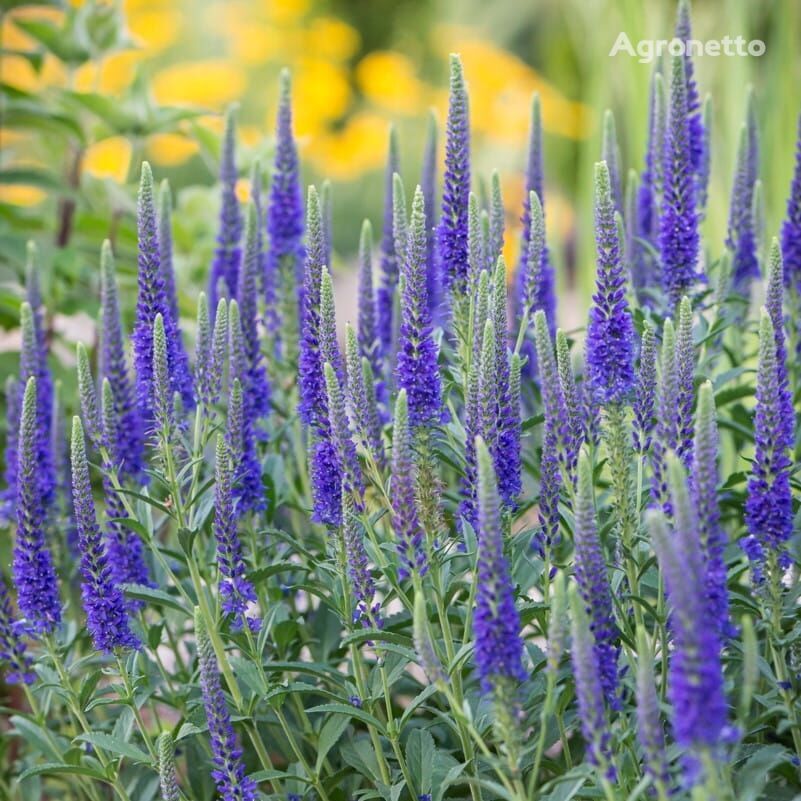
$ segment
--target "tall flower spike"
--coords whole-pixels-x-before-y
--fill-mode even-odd
[[[96,650],[109,653],[119,648],[138,648],[140,643],[130,630],[128,614],[122,592],[114,581],[101,531],[97,523],[85,447],[84,431],[79,417],[75,416],[72,423],[71,454],[73,493],[82,579],[81,588],[83,603],[87,618],[87,627]]]
[[[659,221],[658,247],[661,259],[661,276],[662,286],[671,307],[675,307],[683,295],[688,294],[698,278],[699,238],[692,146],[689,129],[687,88],[684,62],[681,56],[674,56],[672,60],[668,117],[664,140],[663,173],[663,193]]]
[[[570,475],[574,474],[579,450],[584,438],[583,414],[581,400],[572,365],[569,346],[567,338],[562,330],[558,329],[556,333],[556,350],[559,385],[564,403],[569,435],[565,440],[564,444],[568,449],[565,456]]]
[[[153,410],[151,404],[154,395],[152,386],[153,348],[153,326],[157,314],[162,315],[166,335],[170,399],[174,391],[179,393],[186,408],[192,407],[194,397],[191,378],[177,322],[170,316],[159,259],[159,250],[152,174],[148,162],[143,162],[138,202],[138,292],[135,327],[132,336],[136,369],[137,393],[140,410],[148,419],[152,418]]]
[[[758,174],[758,135],[753,104],[753,95],[749,92],[746,120],[741,129],[738,143],[736,165],[729,210],[728,231],[726,244],[732,255],[732,266],[733,288],[741,294],[748,295],[751,280],[759,277],[759,264],[757,254],[757,240],[753,209],[754,189]]]
[[[311,185],[308,192],[306,228],[307,232],[306,260],[302,298],[303,306],[301,321],[299,366],[298,373],[299,401],[298,413],[303,423],[311,425],[327,419],[326,393],[320,353],[320,290],[324,264],[324,251],[321,210],[317,190]]]
[[[478,431],[494,459],[498,453],[498,417],[499,407],[498,402],[499,384],[497,368],[495,323],[491,317],[486,320],[482,337],[482,343],[478,373]]]
[[[640,358],[634,404],[634,422],[633,445],[635,453],[642,456],[650,450],[652,436],[656,422],[655,413],[656,389],[656,341],[654,327],[646,321],[642,334],[640,352]]]
[[[347,323],[346,328],[346,357],[348,408],[352,425],[361,446],[379,467],[383,466],[385,458],[372,369],[368,358],[359,356],[359,345],[354,329]]]
[[[413,429],[439,421],[442,413],[441,385],[438,364],[438,349],[432,335],[432,327],[426,287],[426,243],[424,202],[422,192],[418,185],[413,201],[408,246],[402,262],[401,324],[396,365],[396,382],[399,389],[406,389],[408,397],[409,421]]]
[[[671,507],[668,490],[665,459],[668,451],[676,450],[678,442],[678,429],[676,412],[679,392],[676,351],[676,338],[675,331],[671,318],[666,318],[663,327],[659,369],[656,436],[652,441],[651,458],[653,474],[653,480],[651,493],[653,501],[663,507],[667,515],[671,515]]]
[[[362,225],[359,244],[358,305],[357,332],[360,355],[368,359],[375,375],[380,375],[381,368],[380,347],[376,316],[376,296],[373,283],[372,254],[373,245],[372,236],[372,227],[369,220],[365,219]]]
[[[571,584],[569,591],[571,618],[571,633],[572,643],[571,656],[579,714],[583,736],[589,746],[590,758],[593,764],[605,771],[609,770],[609,763],[611,756],[609,745],[610,735],[601,677],[598,672],[595,655],[595,644],[588,616],[582,599],[575,585]]]
[[[362,511],[362,498],[364,491],[362,473],[349,423],[341,384],[334,369],[327,361],[324,365],[324,373],[326,382],[331,431],[342,467],[343,487],[353,496],[357,511]]]
[[[261,476],[261,465],[257,450],[255,425],[256,421],[253,411],[252,388],[250,386],[238,305],[236,301],[232,301],[229,306],[230,312],[230,329],[231,377],[240,387],[242,409],[240,418],[233,421],[229,418],[229,434],[231,441],[238,443],[240,450],[232,452],[232,460],[237,469],[235,475],[235,494],[240,503],[238,513],[263,509],[265,505]]]
[[[711,620],[715,622],[722,639],[734,635],[737,631],[730,623],[727,582],[727,570],[724,555],[728,537],[720,524],[720,511],[718,503],[718,434],[714,393],[711,382],[707,381],[699,389],[691,477],[691,487],[699,528],[699,535],[705,566],[705,582]]]
[[[771,244],[768,260],[765,306],[771,318],[774,330],[776,349],[777,373],[779,388],[784,408],[782,416],[783,428],[785,432],[787,448],[793,449],[795,442],[793,398],[788,374],[784,306],[784,265],[778,241],[775,237]]]
[[[530,315],[539,310],[543,310],[549,323],[549,332],[553,315],[553,309],[548,307],[548,300],[544,294],[549,284],[543,270],[544,266],[543,255],[546,248],[543,210],[538,195],[532,191],[529,195],[527,206],[527,212],[529,219],[529,227],[526,238],[527,249],[521,260],[522,277],[521,281],[522,299],[522,313]]]
[[[320,357],[323,364],[330,362],[339,381],[344,377],[344,365],[339,347],[336,323],[336,315],[333,282],[330,271],[324,268],[321,279],[320,294]]]
[[[208,727],[214,768],[212,773],[221,801],[256,801],[258,794],[255,782],[246,775],[242,748],[233,727],[230,713],[221,685],[219,668],[209,634],[200,609],[196,607],[194,620],[201,689]]]
[[[4,577],[0,573],[0,665],[5,668],[4,677],[9,684],[31,684],[36,680],[36,675],[32,669],[32,661],[26,650],[22,637],[23,627],[19,621],[15,620],[7,587]]]
[[[214,320],[214,328],[212,332],[208,309],[208,304],[205,293],[201,292],[198,298],[198,307],[195,376],[195,384],[198,402],[209,412],[219,399],[228,347],[228,306],[224,297],[219,300]]]
[[[796,292],[801,292],[801,115],[799,115],[794,170],[787,202],[786,216],[782,224],[781,235],[781,250],[784,260],[784,281],[786,287],[795,289]]]
[[[270,335],[277,336],[280,324],[283,345],[282,354],[285,358],[293,354],[297,344],[294,339],[297,335],[298,315],[303,313],[304,271],[304,213],[298,154],[292,128],[291,87],[290,72],[284,68],[280,75],[280,91],[276,122],[275,150],[266,215],[269,244],[265,282],[266,286],[274,285],[277,289],[280,313],[271,316],[267,323],[273,325]]]
[[[526,679],[527,675],[523,662],[524,654],[520,618],[515,605],[514,587],[509,565],[504,553],[504,540],[501,516],[501,503],[490,453],[482,438],[476,438],[478,470],[478,540],[476,604],[473,623],[475,642],[475,662],[483,693],[492,693],[515,686]]]
[[[19,384],[15,376],[9,375],[5,382],[6,421],[5,467],[4,477],[6,488],[0,494],[0,500],[2,504],[0,508],[0,522],[8,522],[13,516],[16,497],[19,426],[20,422],[21,410]]]
[[[441,212],[437,238],[441,277],[446,290],[457,296],[463,296],[467,288],[467,270],[468,198],[470,190],[470,143],[468,94],[465,86],[461,59],[453,53],[450,57],[450,86],[449,105],[446,129],[446,149]]]
[[[626,296],[626,277],[621,257],[618,227],[616,222],[608,168],[603,161],[595,166],[595,233],[597,252],[597,274],[595,291],[587,331],[587,365],[590,387],[602,404],[619,403],[626,399],[634,385],[633,349],[634,331]]]
[[[261,349],[259,331],[259,312],[258,291],[259,277],[262,272],[262,258],[260,236],[260,223],[256,206],[251,202],[247,209],[245,229],[245,244],[238,282],[238,300],[245,358],[245,364],[250,410],[254,425],[268,416],[270,409],[270,389]]]
[[[674,530],[669,532],[663,513],[649,509],[646,519],[663,576],[672,611],[671,622],[674,644],[669,667],[668,697],[672,705],[673,731],[677,743],[684,748],[715,747],[722,743],[727,729],[727,711],[717,627],[713,625],[699,625],[699,621],[708,620],[709,610],[705,589],[703,562],[699,539],[698,524],[689,495],[685,473],[679,460],[671,455],[668,462],[669,483],[675,515]]]
[[[792,465],[787,446],[787,421],[783,419],[786,403],[782,392],[776,354],[775,333],[769,312],[763,308],[759,328],[759,361],[757,377],[756,406],[754,417],[755,452],[747,487],[745,516],[749,534],[744,547],[755,568],[757,578],[761,577],[762,564],[771,554],[778,555],[780,565],[786,565],[788,561],[783,546],[792,534],[793,518],[790,479]]]
[[[498,171],[494,169],[491,179],[491,190],[489,224],[489,238],[486,265],[487,269],[492,269],[503,251],[504,243],[505,219],[505,210],[501,190],[500,177]]]
[[[676,352],[677,403],[675,411],[678,437],[675,450],[688,470],[692,462],[693,430],[693,412],[695,397],[694,381],[696,362],[695,346],[693,340],[693,314],[691,301],[685,295],[680,304],[678,325],[675,344]]]
[[[324,249],[324,263],[331,269],[333,265],[333,189],[330,180],[326,179],[321,183],[320,195]]]
[[[436,251],[436,219],[437,197],[437,151],[438,129],[436,117],[432,109],[428,116],[427,132],[422,163],[420,184],[423,192],[426,215],[427,253],[427,285],[430,307],[433,315],[439,304],[440,298],[440,277],[437,270]]]
[[[157,742],[158,760],[158,768],[162,801],[180,801],[181,796],[178,781],[175,763],[175,745],[171,734],[165,731],[159,737]]]
[[[105,445],[105,440],[102,420],[94,380],[92,375],[87,352],[85,346],[79,342],[76,349],[79,398],[83,418],[88,436],[93,446],[97,448]]]
[[[601,161],[606,162],[609,173],[609,177],[613,202],[614,202],[615,210],[622,213],[623,209],[623,192],[622,175],[620,161],[620,149],[618,144],[614,116],[612,111],[608,109],[604,113],[602,136]]]
[[[392,227],[397,266],[399,273],[399,279],[404,257],[408,246],[409,225],[406,194],[401,176],[396,173],[393,177],[393,216]],[[397,325],[393,314],[392,320],[393,332]],[[395,290],[393,285],[393,305]]]
[[[447,681],[442,664],[437,653],[429,625],[425,596],[422,590],[415,590],[413,616],[413,641],[418,663],[423,670],[430,684],[438,684],[443,687]]]
[[[169,392],[169,370],[167,352],[167,344],[163,317],[157,313],[153,326],[153,396],[151,404],[156,431],[167,433],[171,428],[173,421],[173,398]]]
[[[69,553],[74,554],[77,549],[77,531],[73,517],[73,509],[72,484],[69,451],[69,441],[66,429],[66,417],[63,406],[62,399],[64,394],[61,381],[55,381],[53,396],[53,404],[51,414],[51,446],[54,458],[54,466],[57,494],[56,513],[58,524],[64,531],[64,537]]]
[[[263,195],[264,187],[264,177],[261,162],[257,157],[252,164],[250,176],[250,202],[254,205],[257,222],[257,241],[256,248],[258,255],[257,279],[256,284],[265,304],[265,311],[264,322],[268,331],[274,331],[277,323],[275,317],[276,311],[276,288],[273,275],[268,273],[267,262],[267,254],[265,248],[265,228],[266,220]]]
[[[619,708],[618,685],[618,645],[619,632],[614,616],[612,595],[607,573],[606,564],[597,528],[593,486],[592,466],[587,452],[582,449],[578,464],[577,485],[574,511],[575,521],[574,525],[575,567],[576,581],[588,615],[594,643],[593,648],[594,660],[606,700],[613,709]]]
[[[471,191],[468,198],[468,231],[467,244],[468,274],[467,278],[468,290],[471,295],[475,290],[480,272],[486,267],[486,262],[482,232],[481,212],[477,195]]]
[[[179,321],[179,314],[173,256],[172,217],[173,204],[171,190],[168,182],[165,178],[160,185],[158,199],[158,229],[159,257],[168,309],[174,321]]]
[[[370,572],[367,554],[364,546],[362,530],[357,515],[352,496],[343,485],[342,494],[342,518],[345,567],[350,584],[354,605],[352,619],[354,623],[360,622],[368,627],[372,624],[376,627],[380,626],[381,622],[377,615],[380,604],[374,604],[375,586]]]
[[[241,256],[242,216],[236,192],[236,185],[238,174],[236,163],[236,117],[234,108],[229,108],[225,116],[225,124],[221,146],[219,175],[221,188],[221,201],[216,246],[210,274],[209,295],[210,307],[215,309],[222,290],[222,296],[232,299],[238,298],[238,280]]]
[[[139,477],[143,467],[143,447],[144,443],[141,419],[137,405],[135,389],[131,381],[125,351],[113,254],[110,242],[106,240],[102,244],[100,261],[101,273],[101,294],[99,366],[100,378],[110,381],[116,418],[119,424],[118,429],[115,433],[121,476]]]
[[[400,166],[397,130],[391,125],[389,132],[388,154],[385,178],[382,235],[380,249],[380,275],[377,296],[377,310],[378,332],[383,350],[388,353],[392,346],[392,340],[395,294],[398,281],[401,255],[396,251],[396,211],[397,207],[395,177],[400,171]]]
[[[233,616],[232,625],[235,630],[240,630],[245,623],[252,629],[258,628],[259,619],[247,617],[248,605],[256,602],[257,598],[254,588],[246,576],[246,567],[243,550],[238,531],[233,499],[233,466],[230,459],[230,451],[223,435],[218,433],[215,456],[215,485],[213,530],[216,542],[218,570],[220,574],[219,587],[222,611]]]
[[[652,75],[649,100],[648,139],[645,158],[645,166],[640,177],[640,183],[637,198],[637,220],[636,231],[650,243],[655,244],[659,225],[659,205],[663,184],[663,159],[667,117],[667,104],[664,79],[661,70],[661,62],[657,62]]]
[[[708,196],[708,188],[711,171],[711,151],[713,111],[711,95],[707,94],[704,100],[702,112],[703,135],[702,144],[702,154],[696,175],[697,191],[697,206],[700,218],[704,219]]]
[[[665,796],[670,783],[669,769],[667,764],[665,736],[655,682],[652,648],[644,629],[637,628],[637,666],[636,687],[638,736],[643,752],[644,767],[659,790]]]
[[[560,524],[559,504],[561,496],[562,477],[560,471],[560,462],[556,436],[550,426],[547,425],[543,436],[542,453],[540,464],[538,514],[538,528],[533,541],[533,546],[539,557],[545,559],[546,555],[559,540]]]
[[[398,394],[395,405],[391,477],[392,524],[395,535],[400,562],[398,573],[399,578],[403,579],[413,575],[424,575],[427,569],[427,560],[425,548],[425,535],[420,522],[416,496],[416,472],[411,443],[410,421],[406,390],[402,388]]]
[[[45,539],[45,514],[41,467],[38,450],[41,435],[37,418],[37,378],[29,377],[25,386],[19,430],[16,507],[17,529],[13,555],[13,579],[18,591],[18,604],[28,627],[37,634],[51,634],[62,620],[57,578],[50,550]]]
[[[693,171],[697,174],[701,171],[704,159],[704,151],[705,135],[699,95],[694,77],[694,70],[691,55],[691,49],[687,47],[682,63],[685,83],[686,109],[689,149]],[[687,43],[692,39],[690,5],[689,0],[679,0],[675,33],[675,37]]]
[[[106,516],[106,544],[109,562],[115,584],[120,585],[129,583],[150,585],[148,570],[143,553],[143,544],[137,533],[120,521],[128,516],[120,494],[113,486],[110,474],[119,463],[119,436],[114,433],[119,432],[121,428],[116,412],[116,402],[110,381],[104,377],[102,387],[101,409],[104,437],[108,450],[108,462],[103,465],[103,490],[105,498]],[[131,602],[131,607],[138,608],[140,602]]]
[[[49,509],[55,498],[55,476],[53,455],[51,445],[52,381],[47,363],[43,360],[43,353],[38,333],[36,312],[28,302],[23,302],[20,308],[21,342],[19,377],[20,407],[27,383],[31,377],[36,379],[37,392],[36,419],[37,426],[35,447],[38,464],[40,491],[42,495],[43,511]],[[45,387],[43,395],[39,395],[39,386],[41,382]]]

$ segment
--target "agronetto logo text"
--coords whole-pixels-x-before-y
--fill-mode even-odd
[[[747,40],[742,36],[733,37],[725,35],[722,39],[701,41],[696,39],[683,40],[678,38],[650,40],[646,39],[633,43],[626,32],[620,32],[609,53],[610,58],[623,52],[632,57],[637,57],[640,63],[650,63],[667,53],[673,56],[682,56],[739,57],[760,57],[766,52],[765,42],[759,39]]]

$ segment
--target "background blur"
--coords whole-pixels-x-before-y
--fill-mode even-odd
[[[566,324],[575,324],[587,303],[593,274],[591,198],[592,164],[600,153],[600,120],[606,107],[614,110],[625,170],[642,168],[651,66],[625,54],[607,55],[621,30],[633,40],[671,37],[676,9],[673,0],[151,0],[126,0],[122,3],[20,4],[18,0],[0,0],[2,43],[0,66],[0,323],[1,351],[14,351],[26,238],[38,240],[45,269],[45,295],[53,316],[54,347],[66,356],[84,315],[95,315],[98,253],[102,238],[114,238],[129,312],[133,302],[135,247],[133,224],[135,183],[143,157],[152,162],[157,178],[169,177],[176,194],[175,235],[183,315],[193,318],[195,293],[204,287],[216,228],[216,175],[222,109],[239,103],[241,175],[246,176],[255,157],[270,164],[279,68],[287,64],[293,72],[295,122],[306,182],[334,181],[335,271],[344,276],[356,247],[361,220],[367,216],[380,231],[384,161],[390,120],[399,126],[403,178],[410,187],[418,179],[427,110],[433,107],[442,127],[446,109],[448,52],[462,53],[471,97],[474,175],[487,179],[494,166],[500,171],[508,215],[507,254],[515,262],[530,96],[537,89],[543,101],[549,243],[557,263],[561,294],[576,300]],[[714,97],[711,197],[704,241],[712,258],[722,251],[736,142],[749,82],[756,86],[769,235],[778,230],[791,177],[797,116],[801,107],[801,5],[795,0],[696,0],[693,10],[694,37],[704,40],[741,35],[764,40],[768,51],[760,58],[696,58],[699,91]],[[247,179],[241,179],[241,197],[247,197]]]

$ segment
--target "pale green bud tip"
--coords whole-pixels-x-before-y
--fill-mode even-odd
[[[85,436],[82,421],[78,415],[74,415],[72,419],[71,439],[72,453],[79,456],[81,455],[85,448],[84,439]]]
[[[152,191],[153,181],[153,176],[151,167],[148,161],[143,161],[141,167],[141,186],[142,190]]]
[[[597,199],[601,201],[611,198],[611,186],[608,166],[606,161],[600,161],[595,164],[594,172],[595,176],[595,186]]]
[[[463,67],[460,54],[451,53],[449,57],[450,73],[450,81],[452,89],[462,89],[464,81],[463,74]]]
[[[372,245],[372,225],[369,219],[364,219],[362,224],[360,236],[360,241],[362,249],[371,249]]]

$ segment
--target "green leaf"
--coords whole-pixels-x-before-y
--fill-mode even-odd
[[[23,739],[39,753],[48,758],[57,761],[63,757],[57,746],[62,744],[66,748],[67,742],[53,733],[45,731],[42,727],[28,718],[18,715],[14,715],[9,719],[13,726],[13,732]]]
[[[436,749],[433,737],[426,729],[415,729],[410,733],[406,746],[406,760],[411,776],[415,783],[414,793],[418,795],[430,793],[432,786],[432,778]]]
[[[351,718],[357,719],[369,726],[373,727],[380,733],[386,736],[386,730],[383,724],[376,718],[365,711],[354,706],[350,706],[343,704],[331,703],[316,706],[308,709],[308,713],[324,712],[345,715]]]
[[[57,775],[62,774],[87,776],[102,781],[107,781],[107,777],[99,771],[88,766],[79,764],[75,765],[59,762],[51,762],[38,765],[26,770],[18,777],[18,781],[22,782],[28,778],[33,776],[44,775]]]
[[[316,772],[320,773],[323,764],[330,749],[337,743],[349,724],[348,719],[342,715],[334,715],[326,721],[321,729],[317,746]]]
[[[166,606],[177,611],[184,613],[186,616],[191,617],[191,613],[187,611],[177,598],[160,589],[148,587],[144,585],[134,584],[123,584],[122,587],[127,596],[134,599],[144,601],[157,606]]]
[[[760,796],[769,778],[771,769],[789,759],[790,755],[783,746],[776,744],[771,744],[759,748],[752,753],[737,775],[737,789],[736,796],[739,801],[756,801]]]
[[[151,759],[148,754],[136,746],[118,738],[103,732],[91,732],[86,734],[80,735],[77,739],[85,741],[103,750],[128,759],[138,763],[147,764],[151,764]]]

